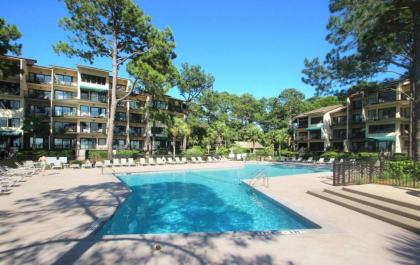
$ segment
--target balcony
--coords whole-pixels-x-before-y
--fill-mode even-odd
[[[77,112],[75,111],[76,112],[71,112],[59,113],[55,112],[54,115],[54,117],[77,117]]]
[[[77,87],[77,83],[76,82],[66,81],[59,80],[55,80],[54,83],[56,85],[62,86]]]
[[[306,122],[299,122],[297,126],[297,128],[307,128],[308,126],[308,122],[304,123]]]
[[[55,128],[54,131],[55,133],[62,134],[70,134],[77,133],[77,126],[75,125],[71,126],[69,126],[62,128]]]

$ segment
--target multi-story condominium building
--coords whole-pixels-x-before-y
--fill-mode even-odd
[[[306,112],[299,115],[295,117],[293,124],[294,124],[294,136],[295,150],[306,151],[312,151],[316,152],[325,150],[331,146],[331,114],[335,112],[341,111],[344,107],[341,105],[334,105]]]
[[[409,81],[396,81],[384,83],[379,87],[373,88],[371,87],[350,92],[347,98],[346,106],[333,106],[324,108],[301,114],[294,119],[295,128],[294,132],[295,146],[296,150],[304,149],[311,151],[333,150],[358,152],[363,151],[376,152],[383,151],[397,153],[407,153],[409,142],[408,136],[409,128],[410,103],[407,97],[409,90]],[[313,133],[319,144],[315,144],[311,137],[310,132],[316,129],[310,126],[318,122],[319,132]]]
[[[0,59],[16,61],[21,70],[21,74],[6,79],[0,78],[0,149],[38,148],[47,149],[106,149],[106,135],[110,101],[110,88],[113,80],[108,71],[87,66],[79,65],[75,69],[56,66],[45,67],[36,65],[36,61],[28,59],[11,57],[4,57]],[[165,125],[159,122],[148,122],[146,106],[167,111],[182,117],[185,109],[184,102],[168,96],[152,101],[150,95],[141,92],[137,95],[133,94],[118,103],[115,121],[113,148],[128,148],[146,150],[166,148],[171,140],[166,134]],[[128,79],[118,78],[117,89],[119,95],[124,95],[129,91],[130,83]],[[35,129],[23,131],[24,119],[28,123],[37,123],[42,125]]]

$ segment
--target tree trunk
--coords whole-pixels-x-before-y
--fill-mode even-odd
[[[186,151],[187,143],[187,137],[188,136],[184,135],[183,140],[183,151],[185,152]]]
[[[420,143],[419,145],[420,137],[420,76],[420,13],[418,10],[414,10],[413,19],[414,17],[414,26],[413,63],[413,68],[412,68],[410,81],[413,94],[413,110],[412,114],[414,114],[412,117],[413,121],[412,132],[412,139],[413,157],[416,161],[419,157],[420,153]]]
[[[35,147],[36,141],[36,135],[34,131],[33,135],[32,144],[32,149],[34,150],[37,148]]]
[[[113,37],[113,41],[112,64],[112,77],[111,98],[110,113],[109,113],[107,137],[107,153],[108,159],[112,159],[113,155],[113,149],[112,147],[114,131],[114,123],[117,104],[116,92],[117,78],[118,73],[117,54],[117,34],[114,30]]]
[[[175,160],[176,152],[176,138],[177,137],[173,136],[172,147],[173,145],[173,157]]]

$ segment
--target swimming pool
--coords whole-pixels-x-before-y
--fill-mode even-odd
[[[256,170],[263,170],[269,176],[281,176],[328,171],[328,168],[316,168],[304,166],[288,166],[276,164],[247,164],[243,168],[208,170],[199,170],[160,172],[120,175],[119,179],[131,188],[132,192],[123,204],[118,208],[113,216],[102,228],[100,233],[104,235],[131,234],[153,234],[207,232],[250,231],[289,230],[318,228],[317,225],[282,205],[267,198],[241,182],[241,180],[255,177]]]

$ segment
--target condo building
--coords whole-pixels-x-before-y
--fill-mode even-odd
[[[97,150],[106,149],[106,136],[110,105],[110,89],[112,85],[112,78],[106,70],[80,65],[73,69],[59,66],[50,66],[46,67],[37,65],[35,60],[7,56],[0,59],[14,61],[22,71],[19,75],[5,78],[0,74],[0,150],[35,149],[56,149]],[[152,100],[150,95],[141,92],[137,94],[132,94],[118,103],[115,119],[113,149],[127,148],[143,150],[153,150],[167,147],[171,143],[166,131],[166,125],[160,122],[150,122],[148,118],[147,106],[169,112],[180,117],[184,117],[185,105],[183,101],[167,96]],[[130,80],[118,77],[117,84],[117,97],[122,96],[130,91]]]
[[[323,108],[300,114],[293,119],[294,129],[294,149],[297,150],[314,151],[312,152],[331,150],[357,152],[378,152],[407,153],[409,146],[409,130],[410,102],[408,97],[410,86],[409,82],[405,80],[399,80],[400,81],[387,82],[378,87],[373,88],[369,87],[350,92],[344,105],[332,106]]]

